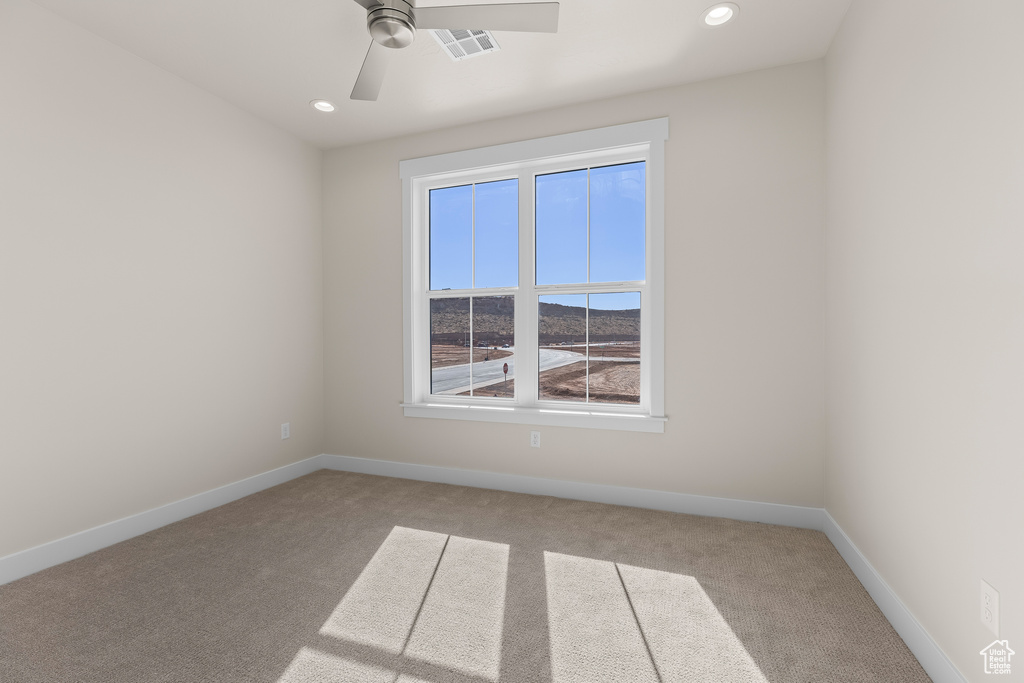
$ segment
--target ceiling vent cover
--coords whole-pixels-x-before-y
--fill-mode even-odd
[[[457,29],[453,30],[443,29],[433,29],[429,31],[453,61],[457,61],[495,51],[500,49],[494,37],[489,31]]]

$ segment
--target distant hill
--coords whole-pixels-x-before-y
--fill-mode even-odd
[[[559,304],[539,303],[540,325],[539,335],[541,344],[565,341],[580,341],[586,336],[586,309],[582,307],[566,306]],[[594,342],[615,341],[637,341],[640,337],[640,309],[612,310],[590,309],[590,340]]]
[[[499,346],[506,343],[513,344],[514,304],[512,297],[479,297],[473,301],[473,342]],[[566,306],[558,304],[540,303],[540,343],[545,344],[585,340],[586,335],[586,309],[582,307]],[[469,300],[465,298],[452,299],[436,299],[431,301],[431,338],[434,343],[467,343],[469,328]],[[590,338],[592,342],[638,341],[640,337],[640,309],[614,310],[591,309],[590,314]]]

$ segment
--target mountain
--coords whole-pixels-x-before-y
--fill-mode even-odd
[[[484,343],[490,345],[514,344],[513,334],[514,322],[514,296],[478,297],[473,299],[473,344]],[[586,308],[547,303],[540,303],[540,344],[581,341],[586,338]],[[469,334],[470,303],[468,298],[431,299],[431,336],[433,343],[467,343]],[[590,340],[598,342],[623,341],[638,341],[640,333],[640,309],[614,310],[590,309]]]

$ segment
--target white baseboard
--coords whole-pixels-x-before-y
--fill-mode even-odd
[[[935,683],[966,683],[967,679],[952,662],[904,604],[834,519],[826,510],[822,510],[824,532],[880,609]]]
[[[236,482],[14,554],[0,558],[0,585],[73,559],[321,469],[327,469],[597,502],[798,527],[823,531],[935,683],[966,683],[966,679],[825,509],[757,502],[543,478],[323,454]]]
[[[171,503],[77,533],[60,539],[0,558],[0,585],[85,555],[95,551],[233,501],[323,468],[321,455],[310,458],[229,484]]]
[[[747,501],[600,484],[585,483],[525,476],[334,455],[323,455],[322,466],[329,469],[530,494],[540,495],[707,516],[711,516],[821,530],[823,509],[788,505]]]

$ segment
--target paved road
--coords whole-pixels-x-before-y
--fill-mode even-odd
[[[456,394],[469,390],[470,378],[469,364],[437,368],[432,371],[432,394]],[[509,377],[514,379],[514,366],[515,355],[493,360],[473,363],[473,386],[477,388],[504,381],[503,364],[507,362],[509,366]],[[540,348],[539,353],[540,371],[552,369],[580,361],[585,359],[585,354],[566,350]]]

